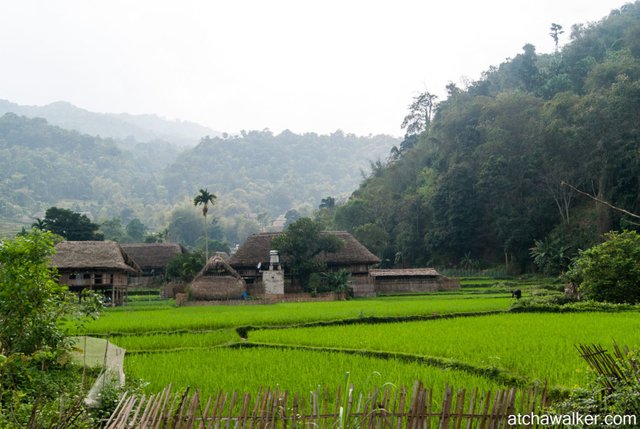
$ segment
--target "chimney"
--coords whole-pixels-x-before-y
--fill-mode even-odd
[[[271,250],[270,253],[270,263],[269,270],[279,270],[280,266],[279,255],[277,250]]]

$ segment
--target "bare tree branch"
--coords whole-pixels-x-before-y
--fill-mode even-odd
[[[640,220],[640,215],[632,213],[628,211],[615,206],[607,202],[600,199],[595,196],[588,193],[580,190],[570,184],[566,182],[562,181],[560,186],[566,186],[575,191],[590,198],[599,203],[607,206],[615,210]]]

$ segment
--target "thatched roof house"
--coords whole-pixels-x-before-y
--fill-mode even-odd
[[[215,255],[209,259],[207,263],[194,279],[189,288],[189,297],[193,300],[218,300],[241,299],[243,294],[246,290],[246,284],[242,277],[219,255]]]
[[[118,243],[111,241],[64,241],[57,244],[55,247],[56,252],[51,259],[51,264],[60,272],[73,270],[78,271],[91,271],[102,270],[123,272],[136,275],[140,272],[140,267],[128,255]]]
[[[142,276],[155,276],[164,274],[166,268],[170,260],[174,257],[181,254],[186,253],[186,249],[182,245],[174,243],[136,243],[132,244],[121,244],[123,249],[139,266],[142,271]]]
[[[344,245],[338,252],[318,255],[318,259],[324,261],[328,266],[369,265],[373,265],[380,262],[379,258],[373,254],[363,245],[353,237],[350,233],[342,231],[323,232],[339,238],[343,241]],[[243,243],[229,260],[229,264],[236,269],[239,267],[255,267],[260,263],[263,265],[268,266],[270,259],[270,251],[279,249],[272,249],[272,240],[281,233],[259,233],[251,236]],[[282,262],[286,264],[287,260],[286,256],[281,255],[280,258]]]
[[[122,304],[126,296],[126,290],[130,277],[140,274],[140,268],[127,254],[118,243],[111,241],[64,241],[55,245],[56,252],[51,259],[51,265],[57,269],[60,276],[59,282],[68,286],[71,291],[80,292],[85,289],[100,291],[114,304]]]
[[[318,260],[325,262],[330,270],[334,271],[345,269],[351,273],[351,284],[368,283],[368,271],[376,264],[380,262],[379,258],[373,254],[348,232],[340,231],[323,232],[323,234],[330,234],[342,240],[344,244],[338,252],[334,253],[321,254],[317,256]],[[271,250],[279,250],[272,247],[272,240],[281,233],[259,233],[251,236],[243,243],[229,260],[229,264],[244,278],[253,293],[262,293],[260,284],[261,278],[260,270],[268,270]],[[291,292],[296,291],[290,282],[285,284],[285,292]],[[281,255],[280,259],[286,266],[287,260],[286,255]],[[257,283],[256,287],[252,285]]]
[[[437,291],[456,290],[460,289],[460,285],[459,281],[447,277],[439,273],[434,268],[412,268],[410,269],[374,269],[369,272],[376,294],[433,292]]]

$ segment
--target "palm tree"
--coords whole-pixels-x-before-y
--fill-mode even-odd
[[[47,225],[46,224],[46,220],[36,217],[34,223],[31,224],[32,228],[35,228],[42,231],[46,230]]]
[[[202,211],[205,221],[205,253],[206,261],[208,261],[208,246],[207,225],[207,221],[208,205],[210,202],[212,206],[216,197],[213,193],[209,193],[207,189],[200,189],[198,195],[194,199],[194,206],[203,205]]]

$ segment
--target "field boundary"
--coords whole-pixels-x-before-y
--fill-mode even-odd
[[[492,311],[470,312],[444,313],[436,313],[428,315],[392,316],[367,316],[345,319],[308,322],[286,325],[275,325],[271,326],[265,325],[248,325],[236,327],[235,329],[241,339],[248,339],[248,334],[252,331],[272,329],[283,329],[336,326],[360,324],[373,324],[398,323],[416,321],[423,321],[469,317],[478,317],[498,314],[509,313],[509,310],[490,310]]]
[[[238,342],[230,342],[219,344],[207,346],[183,347],[179,347],[167,349],[137,349],[139,350],[131,349],[127,349],[127,354],[130,355],[160,354],[165,353],[171,353],[187,351],[202,350],[211,350],[221,348],[238,348],[239,346],[246,345],[246,342],[236,341]]]
[[[227,392],[220,391],[215,397],[201,398],[197,390],[191,395],[188,388],[182,393],[171,393],[171,385],[157,395],[146,396],[123,396],[114,412],[104,426],[109,429],[121,429],[133,427],[158,428],[197,428],[211,427],[264,429],[269,428],[366,428],[412,429],[438,427],[443,428],[477,427],[484,428],[506,427],[510,415],[535,413],[545,408],[547,404],[546,386],[536,386],[520,389],[515,388],[485,391],[460,389],[446,386],[444,396],[441,401],[434,397],[433,391],[416,382],[411,390],[389,386],[366,393],[356,393],[352,385],[347,384],[344,389],[338,389],[334,400],[330,400],[327,389],[311,392],[307,401],[307,394],[281,392],[276,388],[259,389],[254,398],[249,393]]]

